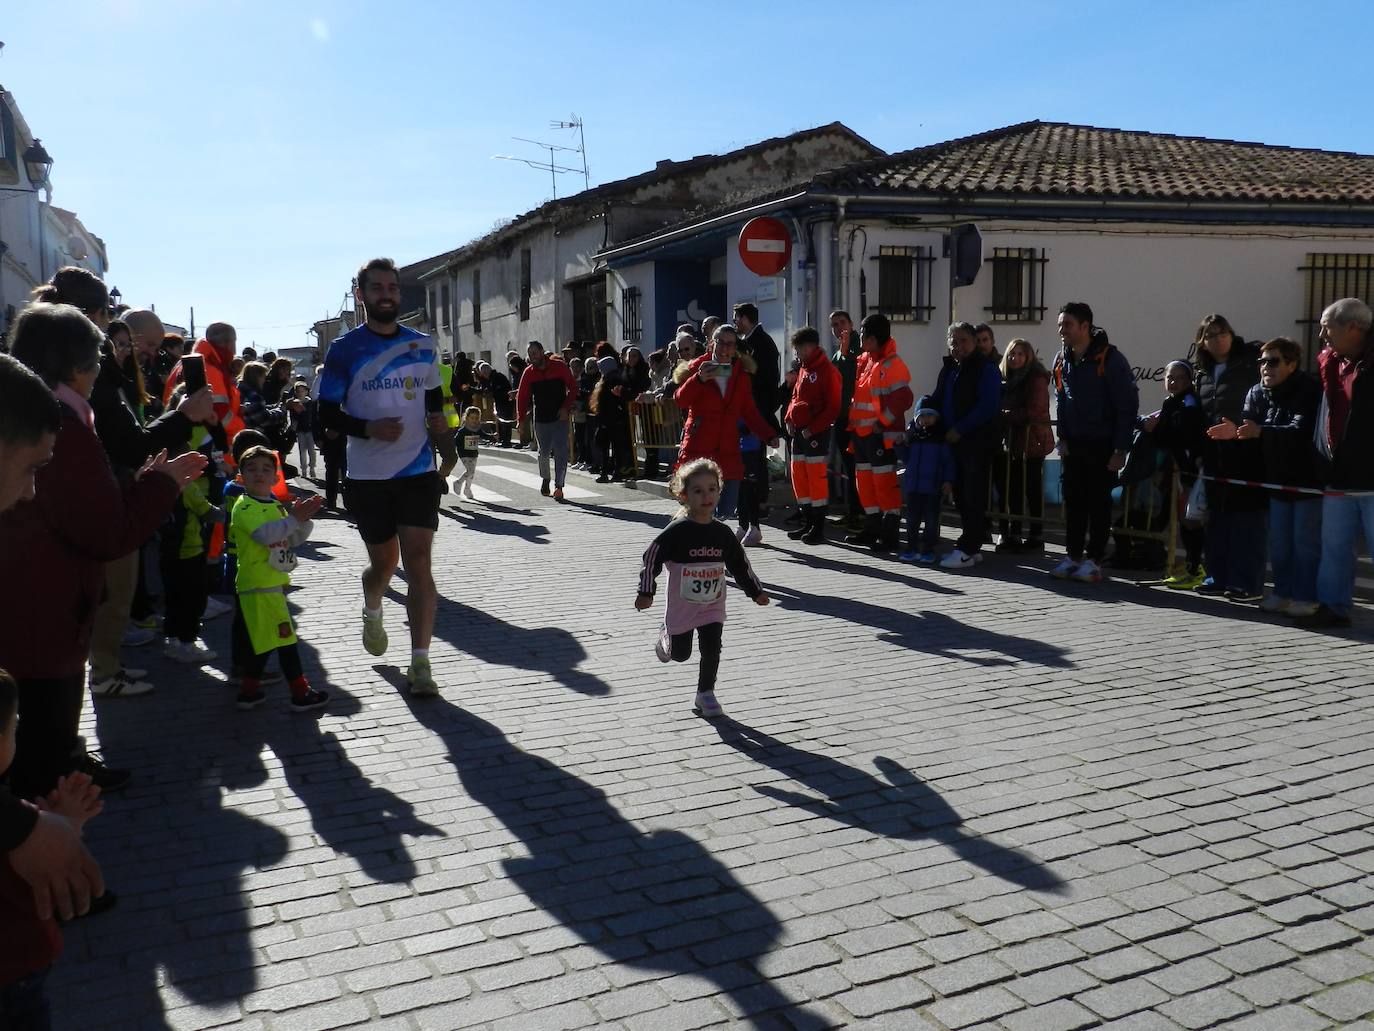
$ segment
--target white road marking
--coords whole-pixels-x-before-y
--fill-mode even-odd
[[[528,487],[538,490],[542,481],[538,473],[496,464],[488,464],[484,466],[479,465],[478,470],[479,477],[485,473]],[[598,493],[568,484],[564,488],[565,497],[569,499],[583,499],[599,497]]]

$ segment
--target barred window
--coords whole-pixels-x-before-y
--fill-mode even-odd
[[[928,247],[884,246],[879,247],[878,261],[878,304],[866,311],[881,312],[892,321],[928,322],[934,310],[931,302],[930,271],[935,258]]]
[[[992,304],[985,309],[991,313],[991,321],[1037,323],[1042,321],[1045,313],[1044,267],[1047,263],[1044,249],[1026,248],[995,248],[992,260]]]
[[[1316,355],[1323,349],[1319,336],[1321,312],[1334,301],[1348,297],[1357,297],[1369,302],[1374,298],[1374,253],[1309,253],[1299,271],[1304,274],[1305,315],[1296,322],[1304,331],[1305,368],[1313,368]]]
[[[638,343],[642,337],[643,327],[641,305],[641,290],[637,287],[630,287],[622,290],[622,340],[630,342]]]

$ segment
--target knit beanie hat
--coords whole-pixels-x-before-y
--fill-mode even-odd
[[[599,370],[603,376],[607,376],[616,371],[618,367],[617,361],[614,357],[607,355],[597,360],[596,363]]]

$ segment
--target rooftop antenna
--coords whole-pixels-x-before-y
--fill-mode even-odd
[[[585,144],[581,142],[578,147],[571,147],[519,137],[511,137],[516,141],[528,143],[549,151],[549,161],[543,162],[508,154],[493,154],[492,159],[517,161],[530,167],[550,172],[553,191],[553,198],[557,200],[557,174],[582,172],[585,184],[589,187],[589,173],[586,161]],[[558,164],[555,157],[556,152],[565,152],[582,154],[582,169]],[[573,123],[553,122],[550,127],[568,128],[573,127]],[[581,123],[579,119],[575,124],[581,134]]]
[[[584,189],[590,189],[590,182],[585,145],[584,124],[581,118],[573,113],[567,121],[556,120],[550,121],[550,129],[576,129],[579,134],[579,145],[576,149],[582,156],[584,183]]]

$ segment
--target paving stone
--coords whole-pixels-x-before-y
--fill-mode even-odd
[[[1129,946],[1125,948],[1103,953],[1085,960],[1078,964],[1080,968],[1095,978],[1107,982],[1119,981],[1164,966],[1167,961],[1151,949],[1141,946]]]
[[[1355,981],[1320,992],[1306,1001],[1306,1005],[1335,1020],[1347,1024],[1374,1012],[1374,983],[1367,981]]]
[[[1073,1000],[1105,1019],[1113,1019],[1138,1011],[1153,1008],[1170,999],[1169,994],[1143,978],[1136,977],[1121,981],[1082,993]]]
[[[1186,1028],[1193,1029],[1205,1028],[1249,1012],[1249,1005],[1244,999],[1225,988],[1218,987],[1172,1000],[1159,1006],[1160,1011]]]
[[[1071,997],[1098,986],[1099,982],[1077,967],[1063,966],[1020,977],[1006,983],[1006,988],[1035,1008],[1057,999]]]
[[[1295,969],[1281,968],[1248,975],[1232,982],[1226,986],[1258,1008],[1269,1008],[1280,1004],[1299,1000],[1323,988],[1319,982]]]
[[[837,996],[835,1000],[848,1012],[857,1018],[865,1018],[896,1009],[916,1006],[931,1000],[934,996],[928,987],[911,976],[885,981],[879,984],[854,989]]]
[[[1087,1009],[1068,999],[1060,999],[1002,1017],[1001,1024],[1009,1031],[1077,1031],[1082,1028],[1093,1027],[1099,1023],[1096,1017]]]

